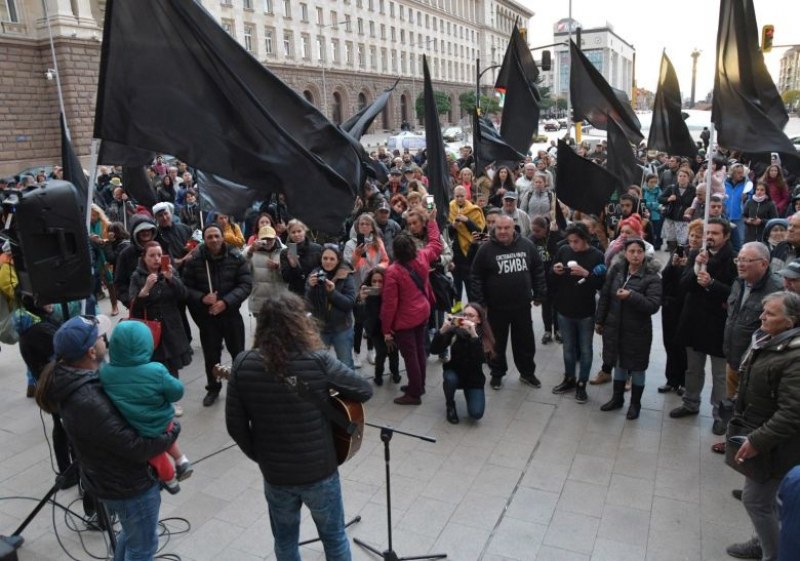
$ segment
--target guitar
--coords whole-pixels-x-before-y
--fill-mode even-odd
[[[329,403],[333,409],[342,415],[348,424],[355,424],[355,429],[351,435],[346,429],[331,420],[332,434],[338,465],[341,465],[353,457],[360,449],[363,437],[365,418],[365,411],[364,404],[341,396],[334,390],[330,390]],[[217,380],[230,380],[231,368],[217,363],[212,371]]]

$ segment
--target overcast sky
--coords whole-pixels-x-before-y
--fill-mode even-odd
[[[715,47],[719,14],[719,0],[673,0],[636,2],[629,0],[572,0],[572,15],[584,28],[603,27],[608,21],[617,34],[636,48],[636,79],[639,86],[655,92],[661,53],[664,49],[675,67],[684,98],[690,95],[692,60],[690,54],[697,47],[702,53],[698,59],[697,98],[702,100],[713,87]],[[763,24],[775,24],[775,44],[800,44],[800,0],[754,0],[759,32]],[[535,12],[528,33],[528,42],[532,46],[551,43],[553,38],[553,23],[569,15],[569,0],[517,0]],[[774,80],[778,78],[780,56],[786,49],[780,48],[765,55],[766,64]]]

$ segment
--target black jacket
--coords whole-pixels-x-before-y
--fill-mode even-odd
[[[599,297],[596,319],[596,323],[603,326],[603,363],[634,371],[644,371],[648,368],[652,339],[652,317],[661,306],[661,279],[659,275],[660,266],[650,258],[646,258],[642,268],[635,274],[629,276],[627,262],[619,255],[609,271]],[[632,292],[625,301],[616,297],[617,291],[623,287]]]
[[[485,376],[483,370],[483,365],[486,361],[486,357],[481,339],[472,337],[463,330],[453,330],[443,335],[438,329],[430,345],[430,355],[438,355],[446,351],[450,346],[450,360],[443,365],[443,370],[453,370],[458,377],[458,388],[465,389],[476,389],[483,388],[485,384]]]
[[[683,195],[680,194],[678,186],[673,184],[663,190],[660,198],[659,196],[659,203],[665,206],[665,210],[662,214],[662,218],[678,221],[682,221],[684,212],[690,207],[696,195],[696,190],[694,186],[688,185]],[[678,198],[672,202],[668,202],[669,197],[674,194]]]
[[[282,251],[280,258],[281,274],[290,291],[304,297],[307,276],[312,270],[320,265],[322,250],[322,246],[313,242],[306,238],[304,242],[298,245],[298,253],[299,267],[294,268],[289,265],[288,256],[288,247]]]
[[[239,308],[251,293],[252,281],[249,264],[243,256],[225,244],[222,253],[215,257],[210,255],[204,245],[199,248],[196,255],[185,264],[182,271],[183,281],[187,291],[188,306],[192,315],[196,322],[208,317],[208,306],[202,302],[203,297],[211,292],[209,285],[209,274],[210,274],[213,291],[217,293],[218,298],[226,302],[226,309],[220,316],[240,315]]]
[[[690,254],[680,282],[680,288],[686,294],[677,331],[678,342],[684,346],[691,347],[696,351],[718,357],[723,357],[723,339],[725,324],[727,317],[727,300],[730,294],[732,284],[738,275],[733,259],[733,251],[730,243],[726,243],[720,251],[710,257],[706,270],[715,281],[706,289],[697,284],[697,277],[694,271],[694,265],[698,252],[694,251]]]
[[[744,281],[738,277],[734,282],[727,303],[727,317],[724,334],[723,350],[726,361],[732,368],[738,370],[742,356],[749,345],[752,335],[761,325],[760,316],[763,310],[762,299],[769,294],[783,290],[783,285],[781,279],[767,269],[765,275],[751,287],[750,295],[744,303],[742,301]]]
[[[324,283],[319,283],[313,287],[307,284],[306,291],[306,297],[310,305],[312,313],[319,323],[321,332],[328,334],[337,333],[348,328],[352,330],[353,322],[353,311],[356,299],[356,289],[354,284],[352,267],[343,263],[332,276],[328,275],[329,279],[333,281],[335,287],[332,292],[327,292]],[[318,267],[312,273],[316,274],[324,269]]]
[[[602,252],[593,247],[589,246],[585,252],[574,252],[568,244],[561,246],[551,263],[562,263],[566,269],[567,262],[575,261],[582,267],[589,271],[589,276],[584,279],[569,274],[566,270],[561,276],[552,272],[552,265],[548,270],[548,285],[554,291],[553,298],[555,310],[566,317],[574,319],[580,319],[595,316],[595,296],[597,291],[602,288],[605,278],[604,256]],[[602,270],[601,275],[594,272],[598,266],[602,266],[598,271]]]
[[[503,245],[492,236],[488,242],[481,244],[475,255],[471,270],[472,293],[479,303],[486,305],[489,309],[513,309],[521,305],[527,305],[533,300],[540,302],[546,298],[547,292],[544,268],[538,250],[532,242],[516,233],[510,245]]]
[[[159,240],[165,252],[170,255],[173,259],[179,259],[185,256],[187,252],[186,248],[186,244],[192,235],[192,231],[190,227],[181,223],[173,223],[172,227],[166,228],[158,227]]]
[[[151,488],[157,481],[148,463],[149,459],[167,450],[177,438],[180,428],[177,422],[171,430],[154,439],[143,438],[128,424],[104,392],[96,372],[76,369],[58,363],[53,374],[52,398],[58,405],[62,422],[81,466],[81,480],[86,490],[100,499],[119,500],[132,498]]]
[[[113,284],[116,290],[117,298],[124,305],[129,308],[132,297],[129,292],[131,277],[138,266],[143,252],[143,249],[136,239],[136,236],[132,235],[130,244],[119,253],[115,264]],[[158,241],[156,225],[152,218],[142,215],[138,215],[131,220],[130,227],[131,233],[140,223],[147,223],[152,225],[155,231],[155,241]]]
[[[273,485],[306,485],[322,480],[336,471],[337,465],[331,423],[315,404],[299,396],[296,391],[273,374],[265,372],[264,361],[258,351],[246,351],[236,357],[228,386],[226,404],[226,424],[228,432],[248,458],[258,463],[265,480]],[[326,352],[318,351],[313,353],[291,354],[289,362],[289,377],[296,377],[306,383],[311,391],[322,399],[328,399],[329,389],[336,389],[343,397],[363,402],[372,396],[372,386]]]
[[[180,305],[186,301],[187,291],[183,282],[177,272],[173,272],[173,277],[171,281],[159,274],[159,279],[151,289],[148,296],[144,298],[139,297],[139,293],[146,282],[149,273],[141,263],[132,276],[129,292],[134,299],[132,303],[131,317],[144,318],[160,321],[162,325],[162,335],[159,347],[155,349],[152,360],[164,363],[169,367],[180,368],[188,365],[191,361],[192,350],[185,330],[183,326],[183,316]]]

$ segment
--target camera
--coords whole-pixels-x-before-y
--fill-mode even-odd
[[[319,270],[315,275],[317,279],[318,283],[323,283],[327,280],[327,276],[324,270]]]
[[[434,197],[433,195],[426,195],[425,199],[426,201],[426,207],[428,211],[433,210],[435,202]]]

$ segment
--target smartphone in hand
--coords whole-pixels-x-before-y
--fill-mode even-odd
[[[168,272],[169,271],[170,263],[170,256],[168,255],[162,255],[161,257],[161,261],[160,268],[162,273]]]
[[[291,243],[291,242],[287,244],[288,246],[288,254],[294,258],[298,258],[298,244],[296,243]]]

